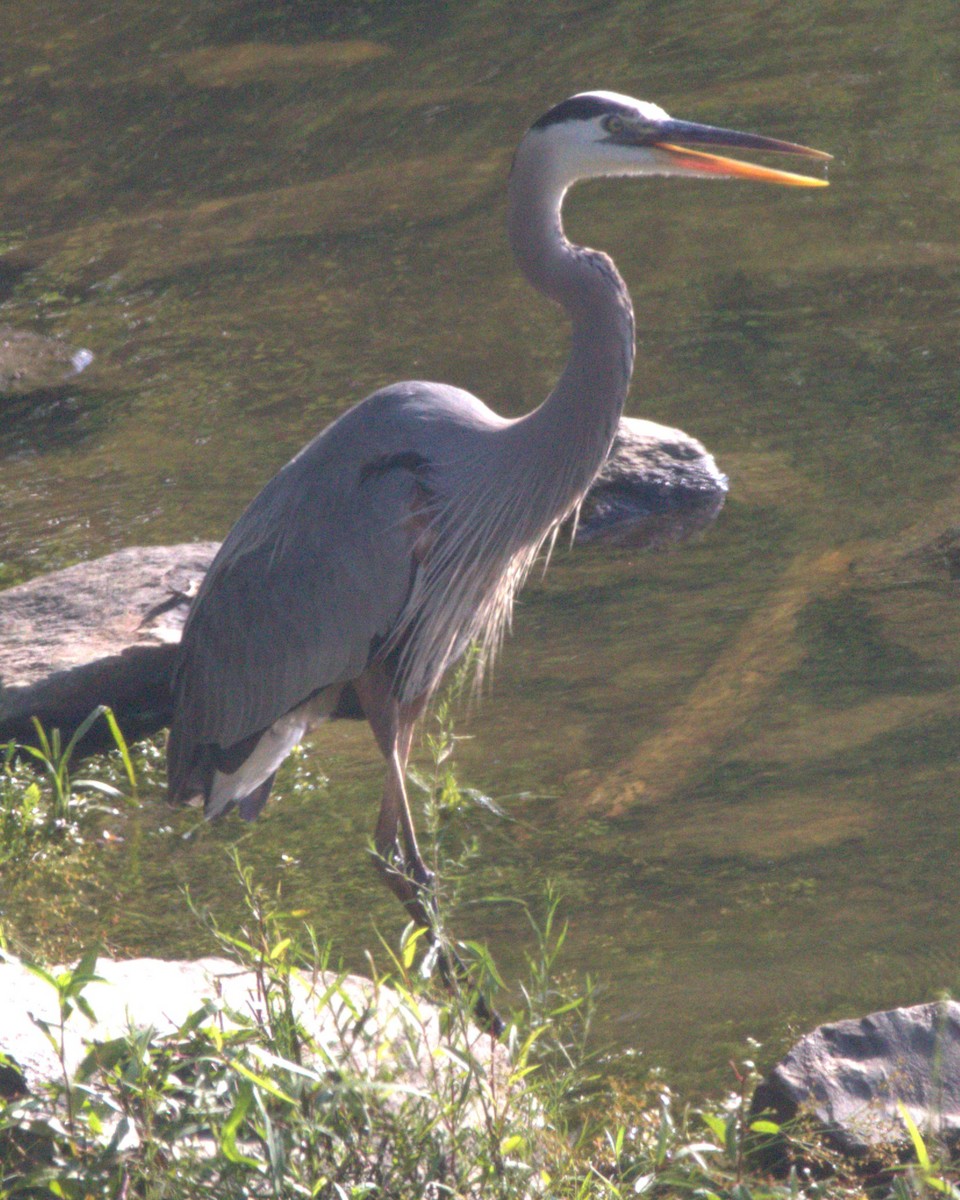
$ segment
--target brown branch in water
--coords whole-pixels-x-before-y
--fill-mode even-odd
[[[736,639],[716,660],[663,730],[646,739],[635,752],[611,769],[586,798],[583,809],[597,815],[616,818],[636,806],[661,802],[689,783],[719,752],[724,743],[770,695],[780,678],[799,663],[803,651],[795,636],[798,615],[811,600],[835,593],[847,585],[854,547],[829,550],[818,555],[800,554],[788,568],[770,600],[747,620]]]

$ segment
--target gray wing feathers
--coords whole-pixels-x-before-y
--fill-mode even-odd
[[[264,728],[322,687],[356,678],[367,665],[372,647],[387,636],[408,595],[412,577],[411,537],[404,526],[414,479],[401,469],[364,479],[350,463],[318,473],[308,456],[300,456],[271,481],[232,530],[204,581],[185,630],[177,679],[178,723],[191,741],[231,745]]]
[[[444,385],[412,381],[381,390],[338,418],[271,480],[232,529],[208,573],[185,627],[175,682],[175,714],[167,749],[171,795],[179,796],[213,768],[203,746],[232,747],[265,729],[319,689],[358,678],[375,648],[394,632],[416,580],[415,533],[408,521],[414,499],[437,487],[454,463],[470,461],[476,438],[506,423],[470,394]]]

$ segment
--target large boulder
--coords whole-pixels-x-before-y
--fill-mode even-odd
[[[92,1013],[92,1020],[75,1004],[62,1029],[63,1063],[41,1024],[52,1030],[57,1048],[61,1043],[59,999],[56,987],[10,955],[0,958],[0,1098],[42,1094],[45,1083],[63,1082],[64,1068],[70,1077],[96,1059],[97,1051],[136,1031],[148,1031],[158,1040],[177,1034],[188,1018],[208,1005],[213,1023],[236,1026],[241,1022],[267,1026],[268,1020],[259,975],[225,958],[209,957],[191,961],[171,961],[149,958],[126,960],[100,959],[94,965],[94,979],[80,993]],[[438,1051],[451,1040],[435,1007],[358,976],[319,971],[291,973],[294,1016],[304,1030],[318,1066],[336,1066],[367,1079],[390,1078],[413,1088],[435,1087],[437,1070],[442,1073],[455,1057]],[[467,1022],[463,1046],[489,1073],[508,1069],[507,1050],[489,1034]],[[56,966],[44,969],[54,978],[68,969]]]
[[[906,1111],[924,1136],[940,1140],[953,1150],[960,1144],[960,1003],[951,1001],[890,1010],[821,1026],[799,1040],[756,1090],[752,1106],[753,1114],[772,1113],[780,1123],[802,1116],[813,1117],[832,1142],[849,1155],[862,1156],[890,1148],[909,1147],[910,1137],[900,1108]]]
[[[716,519],[725,502],[729,483],[707,449],[698,441],[681,430],[639,418],[622,418],[610,451],[582,504],[576,534],[577,543],[599,542],[634,549],[655,549],[685,540],[708,527]]]
[[[98,704],[110,704],[128,738],[150,735],[170,723],[172,700],[170,682],[176,650],[191,601],[219,545],[209,542],[163,547],[133,547],[61,570],[0,592],[0,743],[12,740],[29,743],[35,736],[31,720],[35,715],[47,729],[59,728],[68,738]],[[106,726],[96,724],[81,751],[99,749],[109,741]]]

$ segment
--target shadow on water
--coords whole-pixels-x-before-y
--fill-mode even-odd
[[[949,0],[854,8],[820,0],[780,7],[723,0],[704,6],[554,0],[522,15],[503,2],[310,4],[198,2],[150,9],[121,1],[107,19],[66,3],[37,32],[34,5],[9,3],[0,108],[5,164],[0,240],[0,323],[47,330],[97,355],[82,384],[6,405],[0,433],[0,569],[17,577],[136,543],[221,537],[255,491],[315,431],[355,399],[393,378],[442,378],[472,389],[509,415],[527,410],[549,391],[566,349],[566,325],[517,278],[502,233],[504,178],[519,131],[551,102],[585,87],[610,87],[660,101],[677,115],[795,138],[836,152],[829,191],[812,196],[735,185],[591,184],[569,198],[570,235],[613,251],[636,299],[641,357],[628,411],[685,428],[711,446],[733,487],[722,521],[701,543],[662,555],[557,549],[549,575],[526,590],[490,694],[460,716],[460,773],[509,809],[510,822],[475,816],[484,851],[467,883],[468,900],[496,892],[536,902],[548,877],[567,895],[572,963],[604,981],[602,1035],[701,1086],[716,1081],[748,1035],[776,1046],[794,1026],[930,998],[955,981],[958,934],[953,729],[960,702],[960,614],[952,530],[960,528],[958,224],[957,27]],[[317,738],[315,766],[296,762],[244,851],[264,878],[281,880],[358,965],[374,934],[360,910],[393,934],[398,919],[364,860],[381,778],[378,757],[364,730],[342,727]],[[100,878],[77,879],[74,914],[123,951],[196,952],[177,883],[217,899],[234,825],[205,829],[188,844],[167,832],[158,786]],[[519,970],[526,929],[510,907],[463,907],[464,933],[488,936],[508,975]],[[8,918],[30,930],[41,912],[27,903]]]

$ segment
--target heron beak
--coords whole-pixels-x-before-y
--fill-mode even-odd
[[[690,148],[691,144],[710,145],[795,155],[829,162],[833,155],[798,144],[767,137],[688,122],[670,120],[663,125],[652,145],[669,155],[672,165],[692,174],[711,174],[727,178],[741,178],[789,186],[820,187],[828,186],[827,180],[770,168]]]

